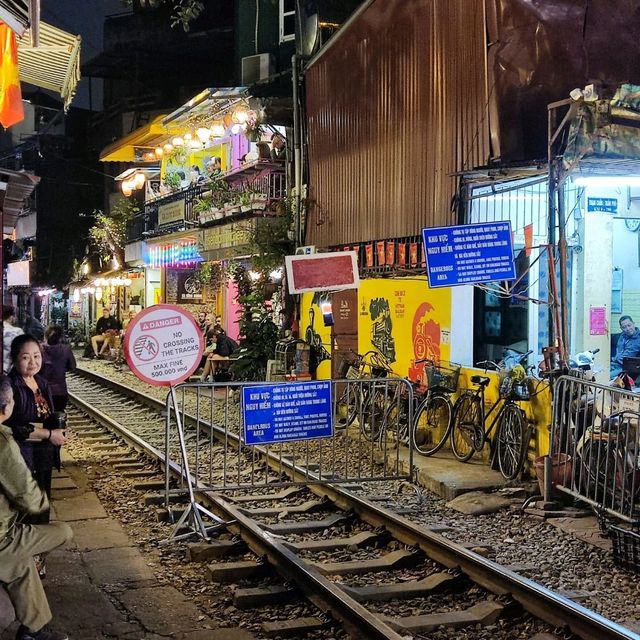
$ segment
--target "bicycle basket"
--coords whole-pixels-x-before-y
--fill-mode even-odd
[[[440,363],[429,365],[425,367],[425,372],[428,384],[428,388],[432,390],[441,390],[453,393],[457,390],[460,370],[460,365],[441,361]]]
[[[513,388],[514,384],[514,379],[512,376],[510,371],[501,371],[500,374],[499,392],[499,396],[501,399],[505,399],[509,397],[512,393]]]
[[[353,368],[358,372],[360,361],[360,356],[356,353],[352,351],[337,352],[338,357],[341,359],[338,368],[338,378],[343,379],[349,377],[353,377]]]
[[[520,379],[510,371],[506,371],[500,372],[499,397],[502,399],[512,398],[510,399],[523,401],[530,400],[531,394],[528,378]]]

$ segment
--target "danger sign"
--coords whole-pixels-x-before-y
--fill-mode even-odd
[[[146,309],[135,317],[126,331],[124,346],[126,359],[131,369],[139,379],[156,386],[168,386],[179,383],[189,378],[198,368],[204,348],[204,338],[193,316],[187,311],[175,305],[155,305]]]

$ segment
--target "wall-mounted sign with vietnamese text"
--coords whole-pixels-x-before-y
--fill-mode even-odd
[[[597,212],[610,213],[614,214],[618,212],[618,202],[617,198],[587,197],[587,212]]]
[[[158,226],[161,226],[183,221],[185,217],[185,199],[181,199],[168,203],[159,205],[158,210]]]
[[[512,280],[516,278],[511,226],[509,220],[486,223],[423,229],[423,236],[428,278],[430,288],[447,287],[462,285],[470,285],[495,281]]]

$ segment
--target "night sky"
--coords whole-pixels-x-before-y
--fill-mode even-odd
[[[81,57],[83,63],[96,56],[102,49],[102,39],[104,16],[129,10],[121,0],[41,0],[41,16],[42,20],[64,30],[82,36]],[[77,93],[72,104],[76,107],[89,108],[88,93],[88,81],[84,78],[79,85]],[[101,109],[101,93],[100,81],[93,80],[93,109]]]

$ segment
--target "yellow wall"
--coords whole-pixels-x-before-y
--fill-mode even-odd
[[[422,377],[422,367],[414,362],[424,357],[444,361],[450,360],[451,289],[429,289],[425,278],[402,279],[374,279],[362,280],[358,292],[358,350],[360,354],[373,349],[381,350],[373,343],[382,344],[396,374],[416,380]],[[535,381],[532,400],[520,403],[528,418],[536,425],[531,434],[537,456],[549,452],[549,426],[551,422],[551,403],[547,383]],[[310,318],[313,317],[313,331],[319,335],[326,350],[331,353],[331,328],[323,326],[322,315],[318,304],[312,304],[314,294],[303,294],[301,302],[301,337],[306,339]],[[498,374],[487,373],[496,381],[487,388],[485,399],[488,409],[498,396]],[[476,369],[462,368],[458,388],[463,389],[473,387],[469,381],[470,376],[484,372]],[[330,378],[330,360],[324,360],[317,370],[317,377],[323,379]],[[390,320],[391,340],[387,337],[389,325]],[[470,317],[468,331],[473,331]],[[375,320],[371,316],[382,310]]]

